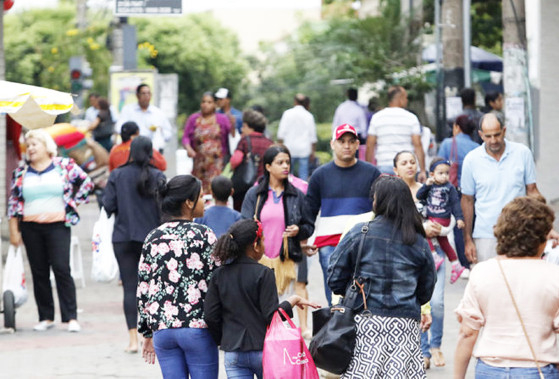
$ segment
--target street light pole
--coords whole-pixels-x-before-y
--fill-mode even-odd
[[[7,191],[6,184],[6,161],[7,157],[6,140],[6,117],[4,114],[0,114],[0,151],[2,151],[0,154],[0,217],[5,219],[6,211],[6,195]],[[4,0],[0,0],[0,80],[5,80],[5,66],[4,43]],[[3,225],[2,229],[5,230],[6,221],[1,224]],[[0,252],[0,260],[1,258],[1,250]]]
[[[472,86],[471,63],[471,16],[470,12],[471,4],[471,0],[463,0],[463,27],[464,61],[464,86],[469,88]]]

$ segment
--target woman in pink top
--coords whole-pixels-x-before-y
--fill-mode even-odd
[[[494,228],[494,233],[497,239],[497,257],[478,264],[473,269],[462,300],[456,311],[461,327],[455,357],[454,378],[464,378],[473,349],[481,329],[483,330],[473,354],[478,359],[476,367],[476,378],[559,378],[559,372],[555,366],[559,361],[559,351],[555,334],[559,332],[559,267],[541,260],[547,237],[552,228],[554,217],[553,211],[540,201],[529,197],[519,197],[505,206]]]
[[[305,206],[304,194],[288,181],[291,159],[289,151],[284,145],[273,145],[267,149],[262,158],[265,170],[257,185],[248,190],[242,205],[241,217],[249,219],[255,217],[261,221],[266,238],[264,242],[265,246],[265,254],[260,263],[273,268],[276,276],[276,283],[279,295],[289,294],[291,285],[297,279],[295,263],[288,257],[284,256],[283,241],[285,236],[290,240],[289,247],[289,255],[296,250],[301,251],[300,242],[307,239],[312,234],[314,227],[310,215]]]

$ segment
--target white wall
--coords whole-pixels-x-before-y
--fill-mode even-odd
[[[559,124],[559,113],[557,89],[559,88],[559,71],[556,66],[559,61],[559,22],[559,2],[552,0],[535,0],[526,5],[527,31],[529,46],[530,79],[533,86],[535,137],[535,154],[538,178],[537,180],[540,191],[552,204],[559,204]]]

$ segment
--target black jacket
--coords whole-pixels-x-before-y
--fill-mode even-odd
[[[270,323],[278,306],[282,308],[292,317],[292,311],[290,303],[285,301],[278,305],[277,289],[273,271],[250,258],[243,256],[230,263],[218,268],[212,275],[204,303],[204,319],[216,344],[221,345],[221,349],[228,352],[237,351],[261,351],[263,347],[267,327]]]
[[[310,214],[305,204],[305,195],[290,183],[286,181],[283,197],[284,218],[286,226],[291,225],[297,225],[299,228],[299,233],[294,237],[290,237],[290,249],[298,249],[300,252],[300,241],[305,240],[311,236],[314,230],[314,223]],[[256,217],[260,220],[260,215],[264,204],[268,197],[268,184],[266,180],[262,180],[257,186],[251,188],[247,193],[243,202],[241,213],[243,218],[248,219],[254,218],[257,199],[260,194],[260,199],[256,213]],[[283,252],[283,242],[279,252]]]
[[[103,201],[103,205],[108,215],[115,214],[115,221],[112,242],[125,242],[134,241],[143,243],[145,238],[149,232],[160,224],[160,212],[158,203],[155,197],[145,197],[140,194],[137,189],[137,181],[142,169],[138,165],[132,164],[127,164],[112,171],[110,175],[104,192]],[[165,180],[165,175],[159,170],[151,166],[149,168],[151,178],[153,183],[157,183],[161,180]]]

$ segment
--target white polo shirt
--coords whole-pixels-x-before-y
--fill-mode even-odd
[[[280,121],[277,134],[277,138],[283,140],[284,145],[289,149],[290,153],[293,158],[302,158],[309,157],[312,151],[312,144],[317,142],[316,129],[315,121],[313,115],[300,105],[297,105],[292,108],[285,111]]]
[[[398,152],[405,150],[413,152],[412,135],[421,135],[421,126],[417,117],[409,111],[399,107],[388,107],[372,115],[368,131],[369,135],[377,137],[376,151],[375,156],[377,162],[377,166],[393,166],[393,159]]]
[[[332,127],[332,134],[337,127],[343,124],[349,124],[353,126],[356,130],[360,136],[366,136],[368,126],[364,109],[359,105],[356,101],[346,100],[337,107],[333,120]]]
[[[144,111],[137,102],[133,104],[129,104],[123,107],[118,121],[115,127],[115,132],[120,133],[121,128],[124,123],[129,121],[133,121],[137,123],[139,127],[140,135],[148,137],[152,140],[153,148],[157,150],[164,148],[165,144],[172,136],[172,127],[169,121],[163,112],[158,107],[151,105]]]
[[[531,152],[525,145],[505,140],[505,150],[499,162],[488,154],[485,148],[485,143],[468,153],[463,161],[461,179],[461,187],[463,195],[475,196],[475,226],[472,234],[472,238],[494,238],[493,228],[504,206],[515,198],[526,195],[526,185],[536,183],[535,163]]]

